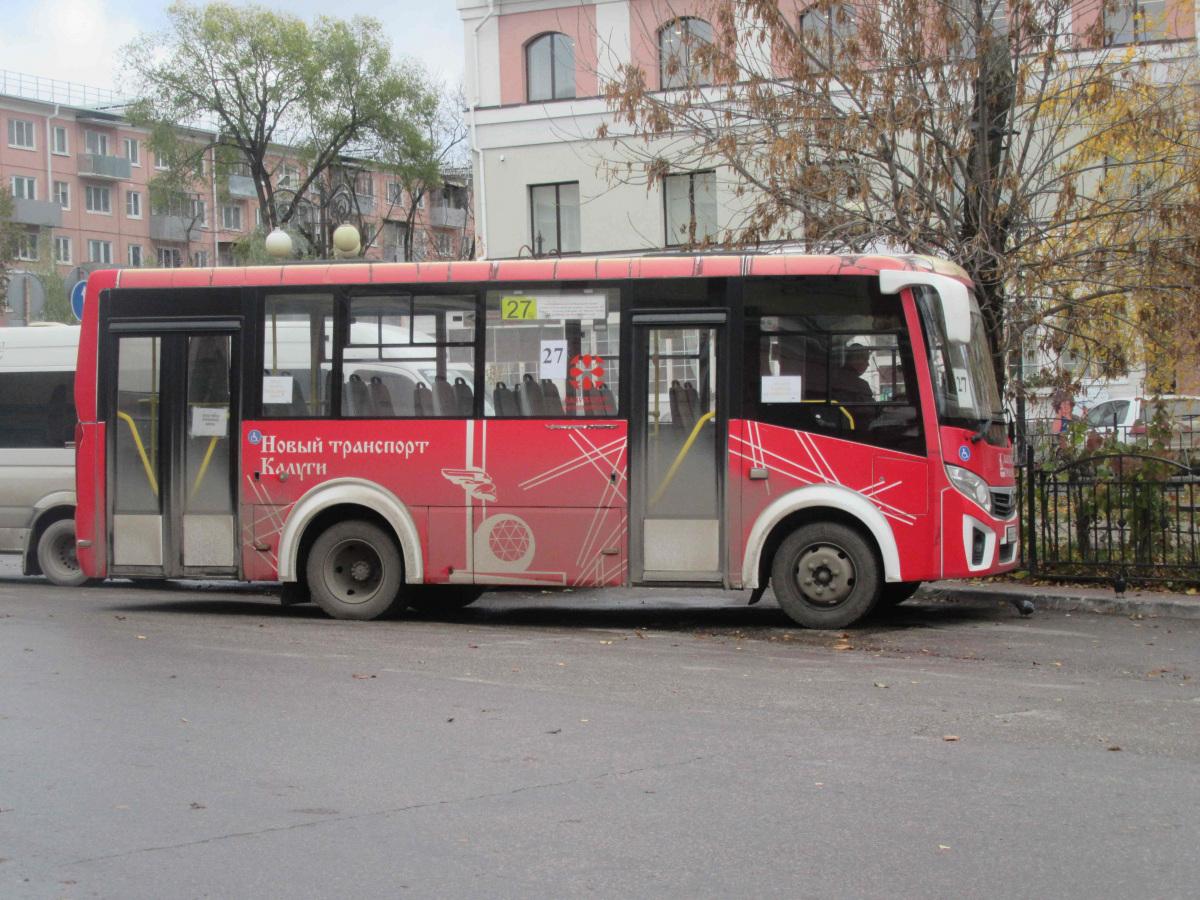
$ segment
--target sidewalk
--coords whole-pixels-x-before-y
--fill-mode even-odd
[[[1053,610],[1105,613],[1129,616],[1133,615],[1200,619],[1200,593],[1194,595],[1142,589],[1131,585],[1124,594],[1118,594],[1108,585],[1026,584],[1011,582],[994,582],[945,580],[926,583],[915,595],[913,600],[995,602],[1032,601],[1036,611]]]

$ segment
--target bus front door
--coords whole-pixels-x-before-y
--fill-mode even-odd
[[[117,337],[117,358],[109,401],[109,495],[110,573],[114,575],[172,577],[237,574],[237,538],[234,472],[237,423],[236,390],[237,333],[170,333],[151,335],[134,333]]]
[[[723,582],[723,480],[727,417],[717,386],[723,384],[725,313],[720,311],[634,314],[634,373],[630,441],[632,501],[630,555],[632,582]]]

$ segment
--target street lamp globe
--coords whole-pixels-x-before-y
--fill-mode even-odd
[[[275,228],[265,238],[265,249],[269,255],[277,259],[284,259],[292,256],[292,240],[286,232],[279,228]]]
[[[343,224],[333,231],[333,243],[336,255],[342,258],[351,258],[357,255],[360,249],[360,236],[358,231],[353,225]]]

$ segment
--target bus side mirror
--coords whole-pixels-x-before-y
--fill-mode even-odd
[[[921,285],[933,287],[939,295],[946,337],[950,343],[964,345],[970,343],[971,331],[971,308],[970,295],[967,287],[955,278],[936,273],[901,270],[882,270],[879,275],[881,292],[885,294],[896,294],[905,288]]]

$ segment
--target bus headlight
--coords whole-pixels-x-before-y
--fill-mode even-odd
[[[989,486],[981,477],[974,473],[958,466],[946,465],[945,469],[952,484],[963,494],[975,502],[986,511],[991,512],[991,498]]]

